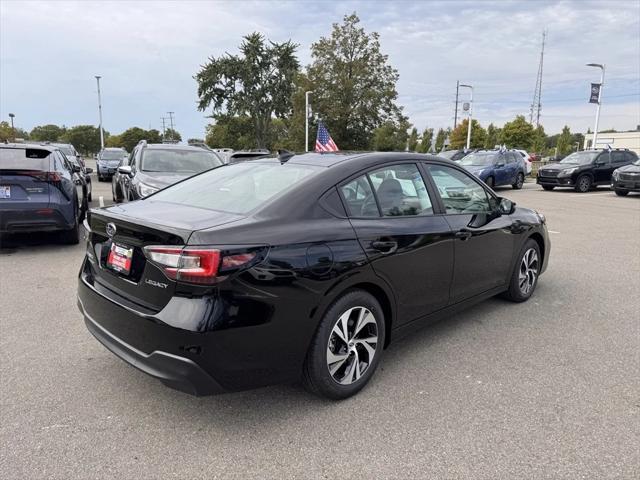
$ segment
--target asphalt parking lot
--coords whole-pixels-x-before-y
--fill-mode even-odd
[[[0,253],[1,436],[0,477],[7,479],[296,478],[502,478],[640,478],[640,194],[621,198],[604,188],[584,195],[569,191],[546,192],[529,182],[521,192],[503,188],[498,192],[521,205],[538,209],[547,216],[552,245],[550,265],[531,301],[517,305],[495,298],[390,346],[372,383],[356,397],[337,403],[314,398],[296,385],[285,385],[234,394],[196,398],[169,389],[116,358],[87,333],[75,303],[76,279],[85,246],[59,245],[51,234],[3,238]],[[93,206],[111,201],[110,185],[93,180]]]

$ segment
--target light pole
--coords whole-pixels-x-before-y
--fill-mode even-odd
[[[467,135],[466,150],[470,149],[471,130],[472,120],[472,116],[473,94],[473,85],[461,84],[458,86],[468,88],[470,89],[470,100],[468,114],[468,130]]]
[[[596,112],[595,125],[593,140],[592,148],[596,150],[597,146],[598,126],[599,120],[601,103],[603,87],[604,83],[605,65],[603,64],[590,63],[585,66],[595,67],[601,69],[601,75],[600,86],[598,94],[598,99]]]
[[[9,115],[11,123],[12,134],[13,142],[17,141],[16,140],[15,135],[14,120],[15,114],[11,113],[9,113]]]
[[[104,149],[104,136],[103,129],[102,114],[101,99],[100,82],[101,76],[95,76],[97,83],[98,102],[99,112],[99,127],[100,131],[101,149]]]
[[[305,152],[309,151],[308,145],[309,129],[309,95],[314,92],[312,91],[306,91],[305,94]]]

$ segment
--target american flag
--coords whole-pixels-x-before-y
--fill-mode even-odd
[[[326,127],[323,122],[319,122],[316,142],[315,149],[316,152],[334,152],[339,151],[337,146],[331,137]]]

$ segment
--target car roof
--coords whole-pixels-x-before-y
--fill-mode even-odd
[[[168,144],[161,143],[155,144],[157,143],[148,143],[144,148],[156,150],[161,150],[165,149],[175,150],[198,151],[208,151],[204,148],[197,146],[185,145],[166,143]]]
[[[340,165],[349,165],[358,164],[358,167],[365,168],[369,166],[390,161],[407,161],[413,160],[417,161],[430,160],[434,160],[443,163],[454,163],[449,160],[430,154],[422,154],[411,152],[347,152],[321,153],[309,152],[311,153],[296,154],[287,160],[281,160],[276,156],[252,160],[252,162],[261,163],[276,162],[280,161],[288,164],[309,165],[318,166],[327,168]]]

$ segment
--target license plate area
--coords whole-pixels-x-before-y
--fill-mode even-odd
[[[7,199],[11,198],[11,187],[9,186],[0,186],[0,199]]]
[[[106,265],[109,268],[125,276],[130,275],[133,258],[134,248],[118,244],[114,242],[111,245],[108,255]]]

